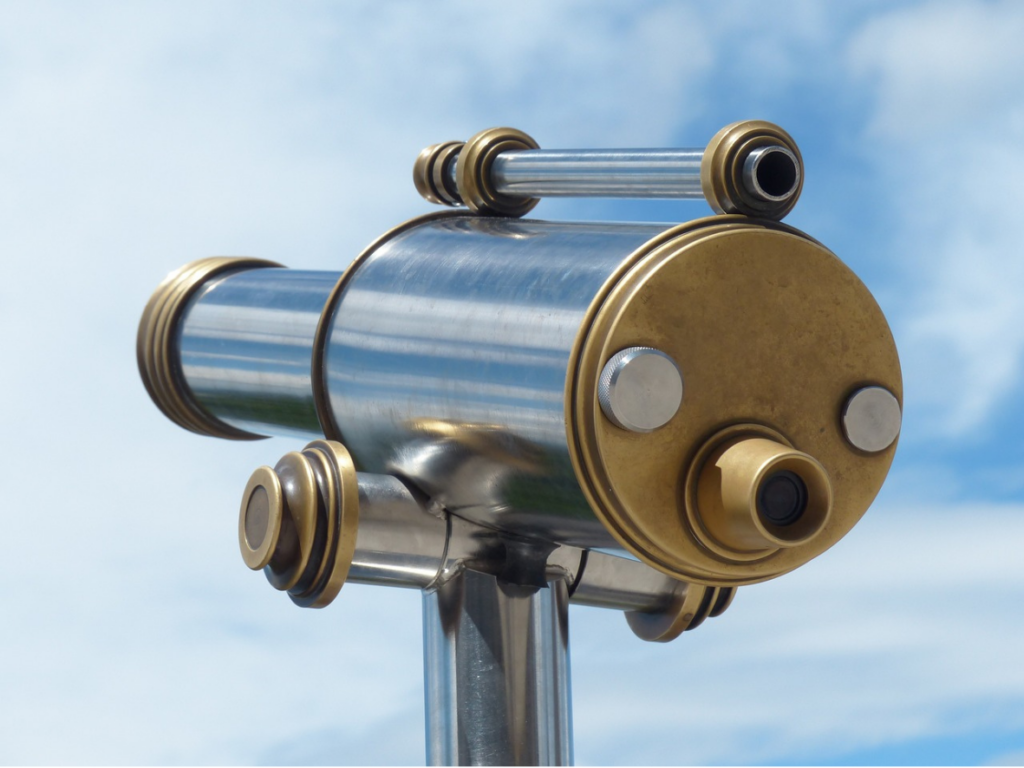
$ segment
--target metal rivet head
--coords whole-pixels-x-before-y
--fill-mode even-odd
[[[641,433],[650,432],[668,423],[678,411],[683,395],[683,379],[677,364],[665,353],[649,347],[631,347],[618,352],[605,365],[599,381],[598,397],[602,410],[607,418],[622,429]]]
[[[845,435],[850,444],[859,449],[868,452],[878,452],[890,447],[900,433],[902,416],[899,402],[893,394],[883,387],[869,386],[858,390],[852,394],[845,404],[842,415],[842,423]]]

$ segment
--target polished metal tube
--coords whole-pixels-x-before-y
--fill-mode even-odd
[[[428,513],[403,483],[393,476],[357,472],[359,491],[359,520],[354,554],[347,578],[348,582],[423,589],[434,583],[444,567],[450,527],[445,519]]]
[[[200,287],[185,308],[177,335],[182,373],[187,387],[205,409],[227,424],[254,433],[313,435],[320,433],[310,385],[310,365],[314,333],[327,298],[340,273],[271,268],[234,271],[219,276]]]
[[[706,194],[700,177],[705,148],[683,149],[508,150],[495,156],[490,167],[490,182],[496,193],[518,197],[591,197],[704,199]],[[802,173],[801,161],[787,148],[777,144],[756,148],[744,157],[741,181],[745,192],[755,200],[767,203],[785,202],[798,192]],[[447,166],[448,185],[457,190],[458,158]]]
[[[566,433],[565,390],[571,351],[594,296],[628,255],[664,230],[666,225],[563,223],[454,216],[414,226],[381,244],[355,271],[338,301],[326,346],[326,385],[333,424],[363,469],[400,475],[455,513],[472,521],[575,546],[620,548],[583,497],[569,459]]]
[[[423,615],[427,760],[430,765],[568,765],[572,763],[571,702],[569,676],[567,588],[564,580],[549,581],[548,586],[527,588],[504,585],[490,575],[468,569],[436,591],[423,593]]]
[[[675,198],[704,199],[701,183],[701,164],[704,148],[693,149],[598,149],[576,150],[519,150],[504,152],[496,156],[491,167],[491,181],[497,193],[527,197],[574,197]]]
[[[516,558],[535,565],[539,562],[551,579],[557,575],[572,586],[568,598],[571,603],[616,610],[649,612],[664,610],[688,585],[671,578],[638,561],[598,551],[583,552],[572,547],[554,547],[540,543],[511,545],[501,532],[449,514],[428,512],[403,482],[392,476],[359,472],[357,476],[359,489],[359,518],[355,549],[347,582],[432,590],[467,569],[503,573],[508,581],[523,571]]]
[[[638,561],[595,551],[588,551],[579,577],[574,585],[570,600],[575,604],[629,611],[651,612],[665,610],[688,586]]]
[[[324,349],[324,382],[329,408],[322,414],[365,472],[398,475],[453,512],[469,520],[578,547],[621,548],[584,500],[568,455],[564,397],[571,351],[593,298],[627,256],[666,229],[667,225],[545,222],[455,215],[414,225],[385,240],[355,268],[335,305]],[[323,435],[313,402],[310,372],[314,335],[324,302],[339,273],[252,269],[220,275],[198,290],[184,312],[179,334],[183,379],[199,406],[226,423],[256,434]]]

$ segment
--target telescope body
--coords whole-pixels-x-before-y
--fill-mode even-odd
[[[225,262],[207,278],[186,277],[191,293],[169,338],[183,401],[230,437],[293,434],[341,440],[362,472],[396,475],[458,517],[528,538],[579,548],[625,551],[678,580],[734,586],[777,576],[815,556],[844,535],[866,510],[886,475],[895,447],[895,436],[880,450],[864,451],[851,444],[842,421],[852,395],[869,386],[901,398],[899,365],[892,337],[877,304],[853,273],[822,245],[786,225],[739,216],[719,216],[678,225],[543,222],[449,213],[424,217],[396,228],[365,250],[344,273],[295,271],[249,262]],[[757,494],[768,467],[795,473],[814,509],[797,526],[777,525],[738,502],[707,497],[709,456],[725,472],[759,480],[742,493]],[[768,453],[749,454],[757,440]],[[728,453],[730,440],[744,445]]]
[[[301,271],[253,258],[209,258],[171,273],[152,295],[140,321],[137,351],[141,377],[155,404],[175,423],[198,434],[240,440],[279,435],[312,439],[305,447],[251,473],[239,507],[238,542],[243,561],[301,607],[323,608],[350,582],[422,590],[427,754],[431,765],[563,765],[572,763],[567,606],[572,603],[622,611],[633,633],[645,641],[668,642],[726,611],[740,586],[775,578],[808,562],[847,534],[873,502],[893,459],[902,419],[902,380],[893,337],[873,296],[843,262],[810,236],[778,222],[794,207],[803,187],[803,160],[792,136],[774,124],[756,120],[730,124],[697,149],[543,149],[523,131],[500,127],[425,148],[414,162],[413,182],[424,200],[462,210],[422,217],[392,228],[338,271]],[[548,222],[521,218],[545,196],[701,197],[720,215],[676,225]]]

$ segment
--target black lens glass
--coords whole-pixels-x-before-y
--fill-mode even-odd
[[[776,526],[788,526],[798,521],[806,510],[808,498],[806,485],[800,476],[789,470],[780,470],[769,475],[763,480],[757,496],[757,510],[764,520]]]

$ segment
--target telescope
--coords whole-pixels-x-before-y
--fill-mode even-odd
[[[176,424],[201,435],[237,440],[289,435],[307,444],[253,473],[242,493],[237,537],[244,562],[301,607],[324,608],[348,582],[422,590],[427,758],[432,765],[562,765],[572,763],[568,641],[568,603],[619,610],[640,639],[665,643],[725,612],[739,587],[779,577],[817,557],[847,534],[868,509],[888,474],[901,428],[902,382],[897,349],[881,309],[855,273],[821,243],[780,221],[797,203],[805,177],[801,153],[789,133],[765,121],[726,125],[703,149],[545,150],[522,131],[502,127],[425,148],[414,163],[414,185],[426,200],[449,208],[397,225],[336,271],[302,271],[254,258],[208,258],[186,265],[163,280],[143,312],[137,346],[140,373],[153,402]],[[716,214],[678,224],[546,221],[522,218],[545,196],[704,198]]]

